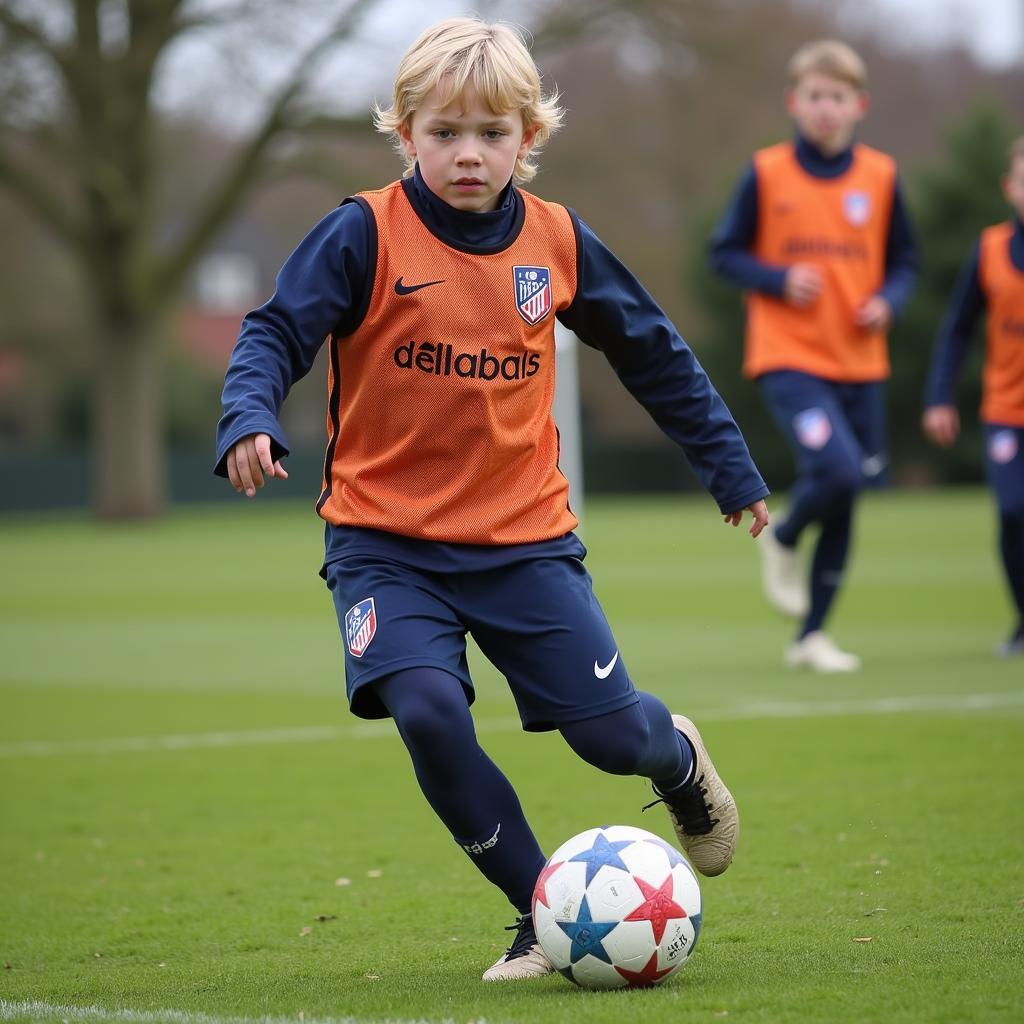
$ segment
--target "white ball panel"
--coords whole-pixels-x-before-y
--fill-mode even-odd
[[[534,926],[539,941],[547,956],[558,969],[570,966],[571,940],[558,925],[551,910],[541,904],[534,904]]]
[[[628,970],[640,971],[650,959],[657,947],[654,941],[652,929],[649,922],[645,921],[628,922],[624,921],[605,937],[602,944],[610,956],[613,963]]]
[[[547,882],[547,901],[555,918],[564,921],[576,921],[582,901],[586,893],[585,884],[585,866],[581,864],[563,865]]]
[[[632,876],[620,870],[601,870],[594,878],[587,890],[587,899],[592,921],[606,921],[621,920],[643,903],[643,894]]]
[[[673,965],[680,966],[688,959],[694,944],[694,930],[688,919],[670,922],[666,929],[659,947],[659,968],[665,968]]]
[[[675,901],[684,908],[688,916],[702,913],[702,899],[700,887],[691,869],[686,864],[678,864],[673,869],[673,892]]]
[[[584,987],[595,989],[607,989],[624,987],[627,982],[612,965],[606,963],[592,956],[587,955],[572,968],[574,978]]]
[[[662,846],[643,840],[639,840],[621,852],[621,858],[633,874],[637,874],[650,884],[660,885],[668,875],[671,869],[668,855]]]

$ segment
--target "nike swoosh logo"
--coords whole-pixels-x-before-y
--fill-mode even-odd
[[[618,651],[616,651],[613,657],[606,666],[601,667],[595,659],[594,666],[594,674],[599,679],[603,679],[609,676],[618,660]]]
[[[403,284],[403,278],[401,277],[395,282],[394,289],[398,295],[407,295],[423,288],[442,283],[444,283],[444,279],[409,285]]]

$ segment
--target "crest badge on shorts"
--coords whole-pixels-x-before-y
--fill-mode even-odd
[[[871,199],[867,192],[850,190],[843,194],[843,211],[848,223],[855,227],[862,227],[868,222],[871,212]]]
[[[362,657],[375,635],[377,623],[376,619],[374,598],[370,597],[359,602],[346,612],[344,622],[346,640],[349,652],[355,657]]]
[[[549,268],[534,266],[513,266],[516,306],[517,310],[526,322],[532,326],[544,318],[552,309],[552,294]]]
[[[1001,430],[992,434],[988,443],[988,449],[989,455],[993,462],[1001,465],[1009,463],[1016,457],[1019,447],[1015,430]]]
[[[801,412],[794,417],[793,424],[795,433],[799,442],[802,446],[811,450],[820,450],[827,444],[832,435],[831,423],[825,410],[819,407],[814,407]]]

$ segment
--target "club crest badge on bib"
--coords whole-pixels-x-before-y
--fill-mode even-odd
[[[515,288],[516,308],[525,321],[532,326],[544,318],[552,309],[552,298],[550,272],[548,267],[526,266],[513,266]]]
[[[871,212],[871,200],[868,193],[860,191],[849,191],[843,194],[843,211],[848,223],[855,227],[862,227],[868,222]]]

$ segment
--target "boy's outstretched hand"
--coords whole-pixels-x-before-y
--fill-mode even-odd
[[[739,525],[743,517],[743,512],[749,510],[754,518],[749,530],[752,537],[756,538],[768,524],[769,516],[765,500],[759,500],[741,510],[725,515],[723,521],[735,527]]]
[[[246,436],[230,449],[227,456],[227,468],[229,480],[237,492],[243,493],[248,497],[254,497],[257,489],[264,486],[264,475],[287,480],[288,474],[279,461],[271,460],[271,439],[266,433]]]

